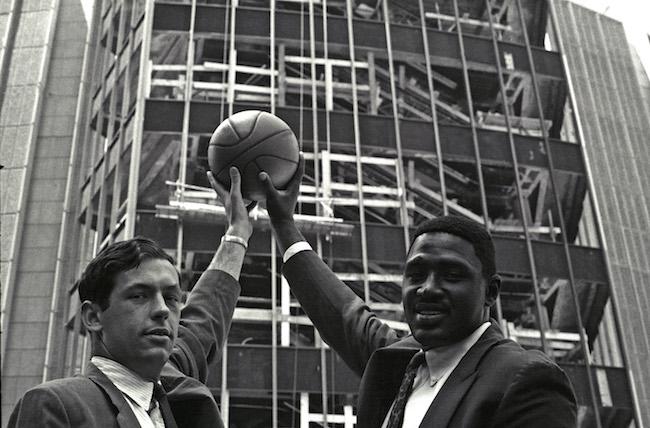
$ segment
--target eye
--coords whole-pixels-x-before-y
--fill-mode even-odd
[[[179,302],[180,300],[180,296],[173,294],[174,295],[169,295],[165,296],[165,299],[169,301]]]
[[[414,270],[410,270],[406,272],[406,276],[409,281],[414,282],[419,282],[425,280],[427,275],[425,271],[421,270],[415,269]]]
[[[456,270],[450,270],[443,272],[442,277],[443,275],[444,279],[450,282],[456,282],[460,281],[463,277],[462,273],[460,271]]]

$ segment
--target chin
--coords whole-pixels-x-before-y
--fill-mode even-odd
[[[434,348],[445,345],[449,343],[449,338],[441,337],[433,332],[423,329],[419,329],[415,328],[417,329],[412,329],[414,338],[421,344],[424,349]]]
[[[163,365],[168,361],[171,354],[171,350],[163,349],[157,349],[150,352],[142,358],[148,362],[147,364],[153,367],[158,367],[162,368]]]

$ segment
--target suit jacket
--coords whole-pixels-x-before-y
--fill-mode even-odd
[[[464,427],[541,427],[576,427],[576,402],[574,392],[566,375],[549,357],[538,351],[525,350],[516,343],[504,337],[496,322],[492,321],[491,325],[464,357],[450,375],[424,417],[421,428]],[[290,258],[284,267],[284,273],[295,295],[323,338],[362,379],[357,404],[357,428],[380,428],[396,394],[407,364],[421,346],[412,336],[400,340],[394,330],[381,321],[349,287],[339,280],[313,251],[303,251]]]
[[[210,270],[203,274],[190,294],[186,305],[182,310],[178,337],[169,360],[162,369],[161,382],[167,393],[169,403],[179,428],[200,427],[223,427],[217,404],[212,394],[205,384],[208,374],[208,365],[221,356],[222,348],[228,334],[236,302],[240,292],[239,283],[231,276],[222,271]],[[7,427],[113,427],[130,428],[139,426],[137,419],[123,395],[107,377],[90,362],[83,375],[46,382],[29,390],[15,406]]]

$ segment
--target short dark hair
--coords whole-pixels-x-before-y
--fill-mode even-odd
[[[173,259],[157,243],[150,239],[138,236],[132,239],[111,244],[105,248],[89,263],[78,283],[78,291],[81,302],[88,300],[98,304],[102,310],[108,308],[109,298],[115,286],[115,278],[119,273],[128,271],[139,266],[142,261],[149,259],[161,259],[166,260],[173,264]]]
[[[409,252],[416,238],[425,233],[434,233],[438,232],[447,233],[457,236],[471,243],[474,248],[476,254],[482,265],[482,272],[485,279],[489,281],[491,277],[497,273],[496,266],[494,245],[491,237],[483,225],[466,217],[460,216],[450,215],[448,216],[442,216],[430,219],[420,225],[416,230],[414,234],[409,248]]]

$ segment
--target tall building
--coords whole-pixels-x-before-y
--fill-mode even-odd
[[[2,422],[23,391],[41,381],[77,373],[87,361],[89,344],[79,320],[75,282],[86,263],[105,245],[140,234],[157,240],[175,258],[185,290],[190,290],[214,253],[227,220],[206,179],[208,141],[217,124],[235,112],[249,109],[268,110],[285,120],[295,132],[308,162],[299,200],[298,225],[332,269],[388,323],[408,335],[400,302],[401,269],[412,229],[425,220],[443,214],[463,215],[484,223],[494,238],[503,283],[500,300],[492,312],[508,337],[553,357],[568,373],[578,396],[580,427],[639,427],[650,424],[650,380],[647,370],[650,321],[643,310],[650,302],[647,290],[650,251],[647,179],[650,156],[642,138],[649,134],[647,81],[640,82],[621,24],[561,0],[317,1],[208,0],[196,1],[97,0],[88,28],[76,0],[12,1],[2,13],[2,178]],[[281,265],[263,208],[254,211],[255,230],[243,269],[242,288],[224,359],[211,368],[210,384],[229,427],[304,426],[324,422],[338,426],[354,426],[357,379],[319,337],[281,277]]]

